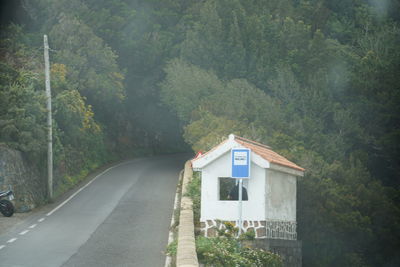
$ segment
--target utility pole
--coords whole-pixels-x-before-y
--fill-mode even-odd
[[[47,109],[47,116],[48,138],[47,137],[48,144],[48,156],[47,160],[48,168],[48,195],[51,202],[53,198],[53,162],[52,139],[52,110],[51,97],[50,76],[49,55],[49,51],[48,40],[47,35],[44,35],[44,49],[45,71],[45,85],[46,89]]]

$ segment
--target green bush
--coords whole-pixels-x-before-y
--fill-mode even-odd
[[[279,255],[261,249],[243,248],[240,246],[238,241],[232,238],[221,237],[211,238],[207,238],[199,235],[196,240],[196,248],[199,261],[207,266],[219,266],[223,267],[230,266],[250,267],[257,266],[268,266],[277,267],[282,266],[282,260]]]
[[[177,244],[178,244],[177,240],[172,241],[170,244],[169,243],[166,249],[166,255],[172,256],[176,256],[177,252]]]
[[[222,222],[219,220],[217,220],[217,223],[222,223],[224,227],[223,227],[220,229],[216,228],[217,233],[219,237],[225,237],[231,239],[236,237],[240,228],[236,227],[235,226],[233,223],[229,222]]]
[[[254,230],[252,229],[250,229],[240,235],[240,239],[243,240],[253,240],[255,239],[255,235],[256,235]]]
[[[187,187],[187,191],[186,195],[190,197],[192,199],[193,205],[194,221],[196,222],[194,223],[199,222],[200,218],[200,213],[201,193],[201,183],[200,172],[194,172],[193,175],[192,179],[189,183]]]

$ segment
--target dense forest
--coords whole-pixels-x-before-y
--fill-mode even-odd
[[[0,43],[0,142],[23,152],[29,160],[45,170],[46,150],[46,122],[44,85],[43,34],[49,34],[51,74],[54,113],[55,167],[60,177],[57,184],[113,160],[139,155],[208,149],[233,133],[264,143],[306,169],[306,174],[298,183],[298,238],[303,241],[303,266],[400,266],[400,228],[400,3],[395,0],[270,0],[163,0],[58,0],[2,1]]]

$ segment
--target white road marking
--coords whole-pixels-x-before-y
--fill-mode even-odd
[[[1,245],[0,248],[0,250],[4,248],[5,246],[6,245]]]
[[[9,240],[8,239],[7,243],[12,243],[17,240],[17,238],[13,238]]]
[[[30,231],[31,230],[27,230],[23,231],[20,233],[18,234],[20,235],[24,235]]]
[[[85,185],[78,190],[63,202],[47,214],[46,216],[50,216],[51,215],[67,203],[73,198],[80,192],[87,187],[92,183],[99,177],[110,170],[119,166],[130,163],[131,162],[124,162],[117,165],[111,167],[99,174],[90,181]]]
[[[44,218],[42,218],[38,220],[38,222],[42,222],[46,219]]]
[[[32,229],[36,227],[37,225],[38,224],[34,224],[28,227],[28,228]]]

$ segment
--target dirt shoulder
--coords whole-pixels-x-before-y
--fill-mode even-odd
[[[0,235],[7,233],[15,227],[27,220],[30,216],[34,216],[40,213],[45,213],[51,210],[65,200],[80,188],[86,184],[99,174],[110,167],[117,164],[128,161],[133,159],[126,159],[128,160],[123,160],[107,164],[95,170],[84,179],[62,195],[56,198],[53,203],[49,203],[42,206],[36,208],[28,212],[22,213],[14,213],[12,217],[4,217],[0,212]]]

